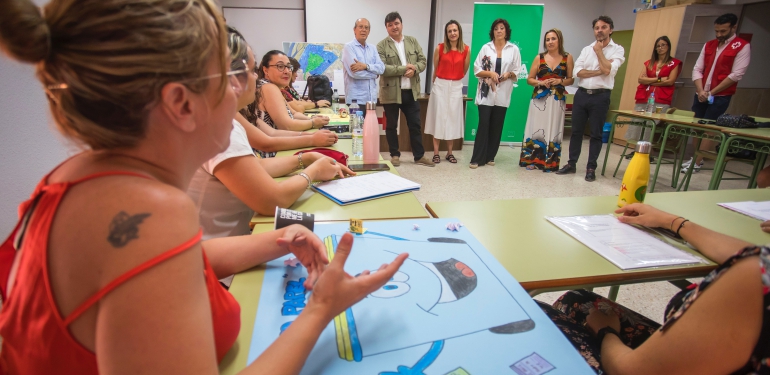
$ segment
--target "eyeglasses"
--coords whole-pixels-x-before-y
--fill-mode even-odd
[[[246,68],[244,69],[240,69],[228,71],[225,75],[227,76],[233,89],[239,97],[246,87],[248,83],[248,74],[251,72]],[[189,83],[221,77],[222,73],[218,73],[214,74],[196,78],[185,79],[177,82],[181,83]],[[50,85],[46,87],[46,90],[55,90],[68,89],[69,85],[63,83],[61,84]],[[247,66],[246,61],[242,59],[243,66]]]
[[[274,65],[268,65],[268,67],[275,67],[279,70],[277,71],[283,72],[287,69],[290,71],[288,72],[292,72],[294,69],[292,65],[276,64]]]
[[[240,96],[246,87],[248,82],[248,78],[249,70],[246,68],[243,69],[231,70],[226,73],[225,74],[229,80],[231,85],[237,96]],[[180,83],[187,83],[221,77],[223,75],[220,73],[214,74],[202,77],[182,80]],[[241,60],[242,66],[246,67],[247,65],[245,60]]]
[[[657,45],[656,47],[657,49],[666,48],[669,46],[665,44],[661,44],[663,45]]]

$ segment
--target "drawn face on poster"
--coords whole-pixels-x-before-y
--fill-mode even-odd
[[[411,255],[389,282],[357,304],[338,316],[322,334],[316,348],[307,363],[326,363],[335,358],[357,362],[364,361],[365,357],[490,329],[531,319],[484,263],[464,242],[453,239],[431,239],[427,241],[405,241],[368,237],[358,236],[346,265],[346,271],[355,275],[367,269],[376,269],[381,264],[392,261],[396,254],[406,251]],[[331,257],[336,246],[336,235],[324,239]],[[382,331],[393,332],[384,340]]]

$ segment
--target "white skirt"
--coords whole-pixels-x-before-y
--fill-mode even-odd
[[[447,140],[452,140],[464,137],[464,115],[463,110],[462,81],[445,80],[440,78],[436,78],[431,90],[426,117],[425,133],[433,135],[436,139]]]

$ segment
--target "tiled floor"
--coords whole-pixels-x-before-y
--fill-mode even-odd
[[[401,157],[402,165],[397,169],[402,176],[421,184],[421,190],[415,193],[421,203],[440,201],[486,200],[552,197],[569,197],[617,195],[622,177],[628,162],[623,162],[616,178],[611,176],[623,148],[616,145],[611,146],[606,176],[601,176],[598,169],[596,181],[591,183],[584,181],[586,159],[588,147],[588,138],[583,139],[583,154],[577,166],[577,174],[563,176],[537,171],[529,171],[518,166],[520,147],[502,146],[496,158],[496,166],[484,166],[474,170],[468,167],[473,149],[473,145],[465,145],[462,151],[454,152],[459,163],[451,164],[444,159],[445,153],[441,152],[442,162],[433,168],[412,164],[413,157],[411,153],[403,153]],[[627,285],[620,288],[618,302],[658,322],[662,322],[665,305],[679,289],[666,282]],[[672,166],[662,165],[655,192],[667,192],[676,190],[670,186]],[[712,171],[704,171],[693,175],[689,190],[706,190]],[[741,189],[747,186],[747,181],[724,181],[719,189]],[[535,298],[551,304],[562,293],[544,293]],[[750,166],[737,163],[729,168],[749,173]],[[567,161],[568,138],[563,145],[562,165]],[[594,291],[605,296],[610,288],[599,288]],[[598,161],[600,169],[604,158],[604,148]],[[432,157],[432,152],[427,152],[426,157]],[[383,153],[384,158],[389,159],[389,154]]]

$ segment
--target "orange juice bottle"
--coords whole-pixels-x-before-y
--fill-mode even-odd
[[[650,175],[650,163],[649,156],[652,146],[650,142],[640,141],[636,146],[634,155],[625,172],[623,177],[617,205],[623,207],[628,204],[635,203],[642,203],[644,200]]]

